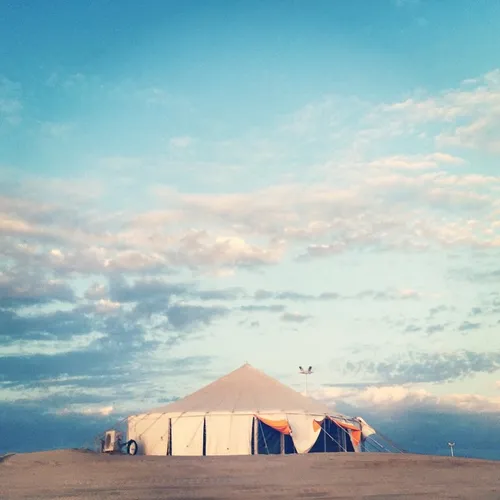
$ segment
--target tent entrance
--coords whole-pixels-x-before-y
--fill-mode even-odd
[[[321,424],[321,429],[317,440],[308,453],[323,453],[328,452],[332,453],[339,452],[354,452],[355,450],[348,432],[329,418],[325,418]]]
[[[271,455],[288,454],[292,454],[296,453],[292,438],[289,434],[282,433],[258,419],[254,417],[253,421],[252,444],[251,443],[252,454]]]

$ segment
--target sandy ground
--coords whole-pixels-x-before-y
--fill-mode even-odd
[[[233,498],[244,499],[317,499],[321,498],[414,499],[452,498],[475,499],[500,499],[500,463],[456,458],[382,454],[321,454],[297,456],[201,457],[147,457],[119,455],[111,456],[76,450],[57,451],[15,455],[0,459],[0,496],[1,500],[28,499],[103,499],[137,500],[164,499],[200,499],[209,500]]]

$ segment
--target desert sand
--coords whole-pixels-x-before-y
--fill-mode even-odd
[[[103,499],[137,500],[164,499],[282,499],[351,498],[384,499],[412,498],[430,499],[437,498],[500,499],[500,463],[458,458],[393,454],[328,454],[277,456],[220,457],[151,457],[118,455],[110,456],[82,450],[61,450],[7,456],[0,460],[0,496],[1,500],[28,499]]]

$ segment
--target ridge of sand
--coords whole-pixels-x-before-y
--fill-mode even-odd
[[[99,454],[88,450],[73,449],[10,455],[0,463],[0,498],[7,500],[34,499],[109,499],[113,498],[150,500],[159,499],[242,499],[367,498],[372,499],[429,498],[500,499],[500,462],[482,460],[406,454],[346,454],[342,453],[278,456],[209,457],[153,457]]]

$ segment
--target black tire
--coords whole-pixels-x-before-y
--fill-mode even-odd
[[[138,450],[138,446],[136,441],[134,440],[129,440],[127,444],[127,453],[130,455],[136,455]]]

